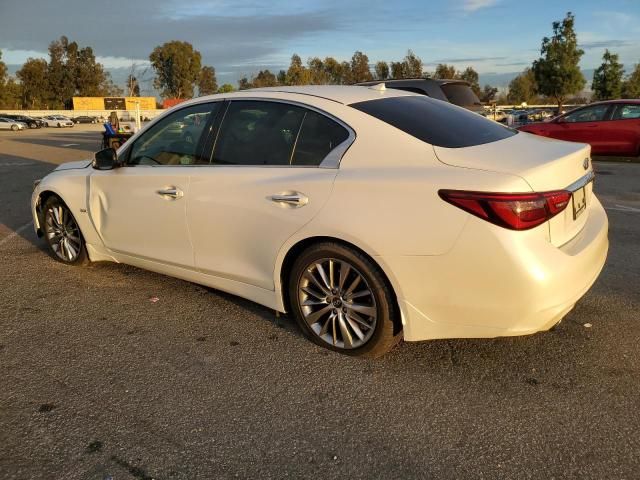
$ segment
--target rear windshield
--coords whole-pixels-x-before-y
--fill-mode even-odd
[[[476,95],[470,87],[469,85],[463,84],[450,83],[441,85],[441,88],[450,102],[456,105],[467,107],[477,105],[482,105]]]
[[[517,131],[485,118],[480,115],[442,101],[423,96],[405,96],[360,102],[349,105],[389,124],[421,140],[435,146],[450,148],[468,147],[498,141],[515,135]]]

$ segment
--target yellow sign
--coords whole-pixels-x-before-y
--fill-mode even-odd
[[[74,110],[105,110],[114,109],[113,105],[118,105],[117,109],[135,110],[136,106],[136,103],[139,103],[139,110],[156,110],[156,101],[155,97],[73,97],[73,106]]]

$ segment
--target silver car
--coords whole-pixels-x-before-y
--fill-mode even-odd
[[[15,131],[22,130],[25,128],[25,124],[20,122],[15,121],[7,118],[0,117],[0,130],[10,130]]]

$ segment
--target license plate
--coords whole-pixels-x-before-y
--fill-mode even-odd
[[[586,197],[585,188],[583,187],[573,192],[572,197],[573,213],[573,217],[575,221],[578,217],[582,214],[586,208]]]

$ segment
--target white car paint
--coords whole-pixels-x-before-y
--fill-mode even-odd
[[[590,156],[589,146],[518,134],[505,140],[467,148],[436,148],[348,105],[358,101],[415,95],[397,90],[380,90],[363,87],[280,87],[204,97],[182,104],[157,118],[119,149],[120,154],[151,126],[176,109],[213,100],[236,99],[263,99],[301,103],[339,119],[355,131],[356,140],[342,157],[338,168],[209,166],[135,166],[100,172],[81,162],[63,166],[44,178],[33,191],[32,208],[36,230],[40,229],[38,212],[40,195],[45,192],[57,193],[71,209],[82,231],[91,261],[105,260],[126,263],[227,291],[284,312],[281,271],[287,253],[300,242],[319,237],[340,239],[364,251],[384,270],[398,300],[406,340],[464,337],[491,337],[526,334],[548,329],[560,320],[592,285],[606,261],[608,220],[600,203],[587,184],[587,210],[574,223],[569,210],[528,231],[512,231],[484,221],[442,200],[437,193],[442,189],[495,192],[529,192],[564,188],[592,171],[590,162],[585,170],[581,160]],[[304,207],[290,208],[271,202],[269,196],[298,191],[310,199]],[[157,195],[158,189],[179,188],[184,197],[169,201]]]
[[[0,130],[23,130],[26,128],[26,124],[22,123],[23,122],[16,121],[2,117],[0,117]]]

